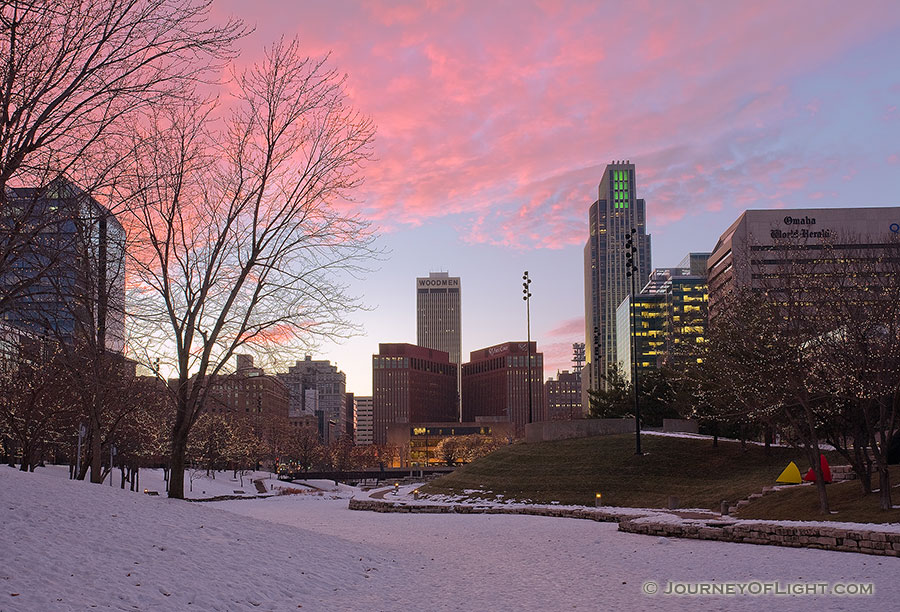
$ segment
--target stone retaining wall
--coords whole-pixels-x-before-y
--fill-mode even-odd
[[[619,522],[619,530],[631,533],[667,537],[675,537],[778,546],[812,548],[900,557],[900,533],[888,533],[876,531],[815,526],[801,526],[759,523],[733,523],[726,521],[710,521],[703,523],[675,523],[640,521],[626,519]]]
[[[725,520],[677,523],[646,521],[653,513],[625,515],[601,508],[559,508],[551,506],[481,506],[470,504],[443,505],[422,503],[408,503],[354,498],[349,501],[349,509],[362,511],[410,513],[505,514],[513,514],[594,520],[600,522],[618,522],[619,531],[644,535],[712,540],[728,542],[831,550],[900,557],[900,533],[890,533],[861,529],[850,529],[819,526],[800,526],[762,523],[737,523]]]
[[[552,506],[514,506],[510,507],[496,506],[481,506],[470,504],[462,504],[444,505],[394,502],[368,499],[360,499],[352,498],[349,503],[349,509],[375,512],[424,513],[490,514],[512,514],[583,519],[605,522],[617,522],[623,519],[623,515],[597,508],[556,508]],[[630,518],[646,515],[629,515]]]

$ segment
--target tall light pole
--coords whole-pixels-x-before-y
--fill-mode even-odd
[[[531,281],[527,269],[523,275],[523,299],[526,303],[527,342],[528,392],[528,423],[533,423],[533,417],[532,382],[532,371],[530,337],[530,296],[531,298],[530,288]]]
[[[630,280],[631,293],[630,298],[630,313],[631,331],[630,335],[632,363],[632,379],[634,391],[634,399],[636,446],[636,455],[641,455],[640,419],[639,389],[637,343],[637,329],[635,317],[635,300],[636,296],[635,285],[635,278],[638,272],[638,268],[636,260],[637,247],[635,243],[636,235],[636,229],[632,228],[626,237],[625,245],[626,267],[626,275]]]

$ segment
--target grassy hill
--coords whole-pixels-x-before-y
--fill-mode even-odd
[[[808,468],[802,454],[790,449],[773,447],[768,458],[763,447],[749,444],[745,452],[737,442],[720,442],[716,449],[710,440],[646,435],[642,437],[643,456],[634,455],[634,435],[628,434],[528,444],[510,445],[428,484],[421,490],[427,494],[447,494],[472,497],[529,500],[536,503],[559,502],[563,504],[593,505],[596,491],[602,493],[605,506],[665,507],[669,495],[679,497],[681,507],[718,509],[722,500],[736,501],[775,483],[776,479],[789,461],[795,461],[803,472]],[[484,491],[466,494],[467,490]]]
[[[890,511],[881,511],[879,507],[879,498],[877,492],[864,497],[859,481],[850,481],[832,484],[827,487],[830,507],[833,513],[827,520],[877,523],[900,522],[900,466],[891,467],[892,499],[895,509]],[[736,515],[743,519],[804,520],[822,520],[823,516],[819,512],[817,493],[815,487],[805,486],[781,490],[753,501]],[[873,479],[873,486],[878,488],[878,480],[876,475]]]

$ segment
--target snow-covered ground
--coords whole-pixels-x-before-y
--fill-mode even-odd
[[[43,469],[28,475],[0,466],[0,611],[113,610],[630,610],[757,610],[761,607],[789,610],[868,610],[888,608],[900,600],[900,559],[834,552],[649,537],[618,532],[615,524],[528,516],[431,514],[384,514],[348,511],[347,496],[361,493],[348,487],[326,492],[196,504],[137,494],[113,487],[70,481]],[[792,584],[804,585],[810,595],[664,595],[670,580],[682,592],[702,583],[733,584],[732,590],[789,589]],[[837,583],[873,584],[873,595],[841,596],[830,593]],[[643,594],[651,581],[661,590],[654,595]]]

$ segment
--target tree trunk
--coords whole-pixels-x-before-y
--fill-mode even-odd
[[[187,429],[182,427],[175,430],[173,434],[172,452],[170,458],[170,466],[168,486],[168,497],[176,499],[184,499],[184,477],[185,457],[187,441]]]
[[[818,448],[818,444],[814,442],[811,449],[808,453],[816,479],[815,483],[819,500],[820,508],[821,513],[830,515],[830,509],[824,477],[822,469],[821,454]]]
[[[29,448],[27,444],[22,444],[22,454],[20,468],[19,466],[20,471],[26,472],[28,471],[29,457],[30,453]]]
[[[872,461],[868,454],[867,449],[859,444],[858,439],[854,441],[853,455],[850,459],[852,467],[862,487],[864,494],[867,495],[872,492]]]
[[[102,457],[102,452],[100,425],[99,418],[94,414],[91,419],[90,451],[91,459],[90,463],[91,477],[91,482],[98,484],[103,482]]]
[[[891,483],[890,474],[887,465],[881,465],[878,470],[879,475],[880,495],[880,504],[881,510],[892,510]]]
[[[772,452],[771,447],[773,435],[772,434],[772,429],[767,424],[764,431],[765,453],[764,453],[766,457],[771,457]]]

